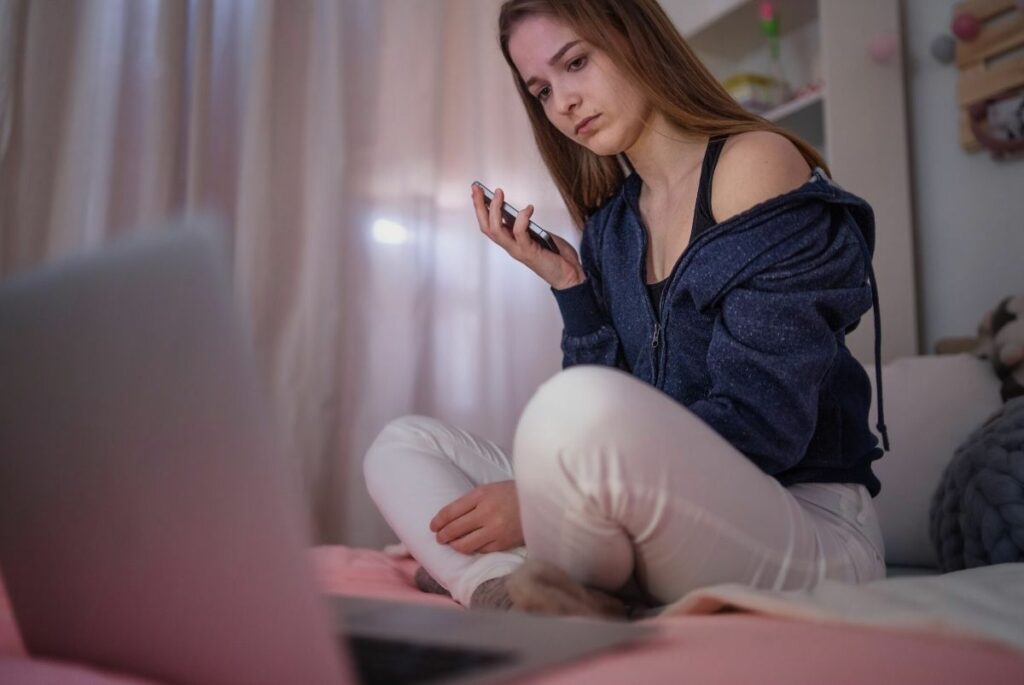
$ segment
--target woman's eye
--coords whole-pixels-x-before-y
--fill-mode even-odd
[[[567,71],[577,71],[583,68],[587,62],[587,55],[581,55],[567,64]],[[550,91],[550,87],[544,87],[535,94],[536,99],[542,102],[547,99]]]
[[[585,55],[581,55],[581,56],[571,61],[567,66],[570,71],[576,71],[582,68],[586,63],[586,59],[587,59]]]

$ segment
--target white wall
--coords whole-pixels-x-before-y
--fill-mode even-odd
[[[954,65],[941,65],[930,56],[929,45],[934,36],[948,30],[953,2],[949,0],[903,0],[912,160],[920,304],[925,351],[933,352],[935,340],[944,336],[972,335],[983,313],[1006,295],[1024,292],[1024,159],[1007,162],[996,162],[984,151],[969,155],[959,147],[956,103],[958,71]]]

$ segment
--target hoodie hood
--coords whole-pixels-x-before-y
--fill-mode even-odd
[[[781,249],[811,226],[830,220],[832,212],[848,210],[852,221],[841,222],[854,228],[870,262],[874,247],[875,231],[873,212],[867,202],[835,185],[820,168],[815,170],[810,179],[800,187],[755,206],[713,227],[696,237],[677,269],[681,277],[685,279],[698,307],[703,310],[714,307],[733,285],[742,282],[755,273]],[[626,180],[625,195],[638,217],[641,179],[635,173]],[[785,213],[791,220],[780,222],[773,220]],[[693,257],[699,251],[702,257],[694,262]]]
[[[673,279],[683,278],[697,308],[705,312],[715,308],[719,301],[736,285],[744,282],[778,259],[780,253],[794,251],[794,241],[802,241],[810,230],[847,231],[857,240],[863,255],[872,296],[874,323],[874,349],[878,418],[877,428],[882,438],[884,449],[889,451],[889,442],[884,417],[881,371],[881,328],[878,292],[872,265],[872,258],[875,242],[875,223],[873,210],[865,201],[835,184],[821,168],[815,168],[807,182],[792,191],[770,199],[712,227],[695,238],[674,271]],[[623,195],[638,217],[641,178],[634,173],[624,181]],[[845,333],[849,334],[856,329],[859,319],[846,326]],[[784,214],[787,221],[775,221]],[[693,259],[700,252],[700,259]]]

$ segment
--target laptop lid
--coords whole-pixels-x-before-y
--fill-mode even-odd
[[[0,282],[0,566],[20,630],[31,654],[85,662],[168,682],[223,683],[351,683],[308,566],[307,539],[295,471],[281,459],[250,349],[235,311],[224,257],[211,219],[190,220],[121,242],[89,256],[70,259]]]

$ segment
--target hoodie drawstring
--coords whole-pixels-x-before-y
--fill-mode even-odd
[[[882,438],[884,451],[890,451],[887,429],[884,421],[881,359],[880,315],[879,300],[875,276],[873,271],[871,255],[863,236],[859,231],[853,230],[859,240],[865,258],[872,291],[872,296],[874,323],[874,347],[878,421],[876,426]]]

